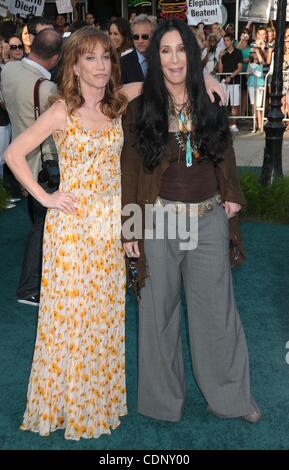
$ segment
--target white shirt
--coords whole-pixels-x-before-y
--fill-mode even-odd
[[[121,53],[121,57],[122,57],[128,54],[134,50],[133,48],[130,48]]]
[[[38,63],[32,60],[25,57],[22,60],[31,66],[39,70],[44,76],[46,78],[49,80],[51,79],[51,73],[46,69]]]
[[[203,70],[205,74],[210,74],[213,72],[214,72],[215,67],[219,59],[220,51],[221,53],[222,48],[218,47],[217,47],[215,51],[216,52],[210,52],[208,56],[208,61]],[[207,53],[207,48],[205,48],[202,53],[202,57],[201,55],[202,60],[206,57]]]

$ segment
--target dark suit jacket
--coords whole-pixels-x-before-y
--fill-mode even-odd
[[[121,57],[121,76],[122,84],[125,84],[135,82],[144,82],[144,77],[143,72],[140,64],[138,60],[138,56],[136,50],[135,50]]]
[[[169,165],[170,158],[163,158],[157,167],[151,172],[144,169],[142,158],[137,149],[137,139],[135,129],[135,123],[137,122],[141,97],[138,97],[129,103],[126,113],[123,119],[124,143],[121,158],[122,190],[122,207],[132,203],[138,204],[143,210],[146,204],[154,204],[159,194],[162,175]],[[244,207],[245,201],[240,185],[236,164],[235,153],[231,141],[224,153],[224,158],[221,162],[217,164],[216,171],[219,191],[223,202],[228,201],[237,203]],[[240,234],[238,216],[229,219],[230,240],[237,246],[240,251],[240,255],[238,259],[234,260],[231,252],[231,265],[238,265],[244,258]],[[139,246],[141,254],[140,264],[137,268],[139,277],[142,285],[145,274],[145,261],[143,249],[143,240],[139,240]],[[129,217],[122,217],[123,224]],[[169,148],[165,151],[170,152]]]

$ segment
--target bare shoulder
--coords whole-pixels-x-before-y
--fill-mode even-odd
[[[55,121],[55,126],[56,130],[60,131],[64,131],[66,127],[68,118],[67,109],[65,102],[62,100],[57,100],[57,101],[53,103],[50,107],[47,112],[49,112],[50,116],[53,117],[54,123]]]
[[[143,82],[134,82],[132,83],[126,84],[121,87],[121,91],[126,95],[129,101],[131,101],[135,98],[139,96],[142,92]]]

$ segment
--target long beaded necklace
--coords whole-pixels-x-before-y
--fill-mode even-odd
[[[186,166],[188,167],[192,166],[193,156],[196,160],[200,158],[200,153],[196,144],[191,140],[192,130],[192,115],[190,107],[187,102],[183,104],[180,110],[176,110],[176,106],[172,99],[169,99],[169,114],[170,122],[179,130],[175,132],[175,137],[178,144],[181,149],[186,152]]]

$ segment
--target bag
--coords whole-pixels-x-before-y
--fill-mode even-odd
[[[58,188],[60,183],[60,173],[59,168],[58,161],[53,159],[45,160],[43,152],[42,145],[40,145],[41,158],[42,164],[42,168],[38,176],[38,183],[49,193],[55,192]],[[46,78],[39,78],[35,84],[34,89],[34,113],[35,121],[40,115],[40,108],[39,91],[40,85]]]
[[[59,167],[58,162],[55,160],[42,160],[42,168],[38,176],[38,182],[44,189],[48,188],[46,192],[52,192],[57,190],[59,186],[60,182],[60,178]]]

